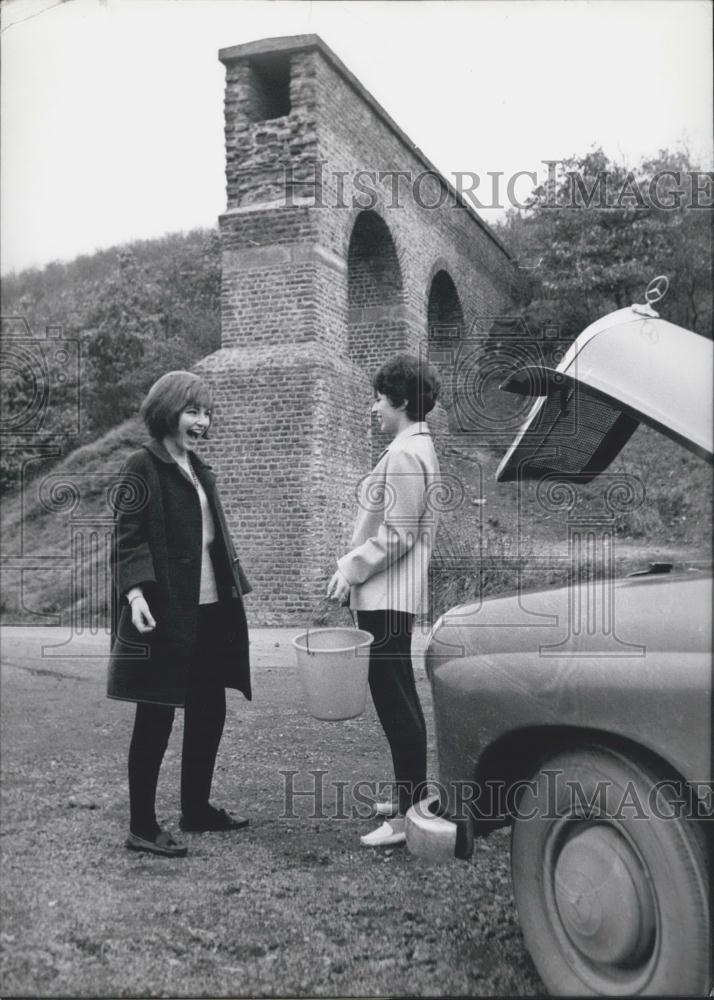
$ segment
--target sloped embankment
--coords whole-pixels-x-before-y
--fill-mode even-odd
[[[109,591],[109,543],[112,527],[111,489],[126,458],[146,435],[137,417],[120,424],[99,439],[70,453],[67,457],[47,470],[32,475],[29,466],[23,487],[3,505],[2,524],[4,572],[3,581],[2,621],[6,624],[58,624],[72,619],[76,624],[103,625],[108,611]]]

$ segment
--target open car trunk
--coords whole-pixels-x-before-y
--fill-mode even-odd
[[[511,375],[501,389],[538,398],[496,472],[498,481],[558,474],[586,483],[606,468],[619,453],[641,421],[648,424],[703,458],[712,461],[712,383],[714,359],[712,340],[663,320],[647,306],[634,306],[614,312],[588,327],[571,346],[556,369],[540,365],[525,366]]]

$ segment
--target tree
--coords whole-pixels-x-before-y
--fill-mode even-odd
[[[12,322],[24,324],[28,336],[42,341],[47,325],[62,327],[62,336],[81,345],[81,430],[77,435],[66,428],[77,427],[77,384],[52,381],[49,403],[40,431],[45,437],[60,434],[65,451],[91,441],[136,411],[149,385],[166,370],[188,367],[220,347],[220,240],[216,230],[198,230],[187,234],[179,233],[96,252],[67,263],[54,262],[41,269],[29,269],[2,279],[2,314]],[[16,416],[24,414],[34,390],[23,374],[5,360],[0,377],[0,407],[6,436]],[[23,453],[19,439],[0,461],[0,493],[16,486]]]
[[[670,279],[670,291],[659,308],[664,317],[710,337],[712,316],[712,256],[711,209],[692,207],[689,188],[694,171],[686,154],[663,151],[631,170],[611,162],[600,149],[584,155],[564,162],[553,183],[536,188],[524,212],[510,211],[501,229],[502,237],[519,258],[539,262],[526,279],[525,315],[532,325],[558,324],[563,340],[569,342],[589,323],[609,312],[643,299],[646,286],[655,275],[666,274]]]
[[[155,335],[159,319],[154,311],[155,295],[153,289],[143,281],[131,251],[124,251],[119,255],[118,272],[103,288],[97,304],[89,314],[84,331],[84,400],[91,430],[103,431],[135,412],[141,393],[141,365],[145,352],[145,342]]]
[[[92,435],[106,430],[135,413],[149,386],[165,371],[189,367],[203,354],[214,348],[202,335],[201,324],[196,314],[203,306],[199,287],[196,302],[187,307],[186,285],[180,290],[181,276],[158,268],[140,263],[132,249],[119,252],[117,271],[104,286],[95,307],[87,317],[84,333],[84,349],[85,403]],[[189,277],[188,288],[197,287],[196,274]]]

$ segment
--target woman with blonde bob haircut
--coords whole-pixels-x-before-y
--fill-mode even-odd
[[[140,409],[151,439],[129,456],[123,468],[121,485],[116,495],[113,558],[112,644],[109,668],[108,697],[137,703],[128,763],[130,808],[129,849],[174,857],[184,856],[188,850],[158,825],[154,808],[159,771],[172,727],[176,707],[184,707],[181,783],[181,828],[185,831],[233,830],[248,826],[247,822],[209,804],[215,762],[226,716],[225,687],[235,688],[251,699],[247,624],[241,596],[251,590],[238,561],[210,467],[196,455],[196,448],[206,436],[212,419],[212,396],[209,386],[193,372],[177,371],[164,374],[150,389]]]

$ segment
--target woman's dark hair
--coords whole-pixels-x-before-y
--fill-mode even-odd
[[[160,441],[168,435],[174,434],[177,428],[180,415],[187,406],[203,407],[210,411],[213,405],[212,394],[206,382],[197,375],[186,371],[172,371],[163,375],[152,385],[140,408],[140,413],[151,436]]]
[[[421,421],[433,409],[438,397],[440,385],[439,377],[435,368],[425,360],[409,354],[400,354],[385,362],[375,374],[372,384],[375,391],[387,397],[393,406],[397,407],[406,402],[405,411],[408,418],[414,421]]]

